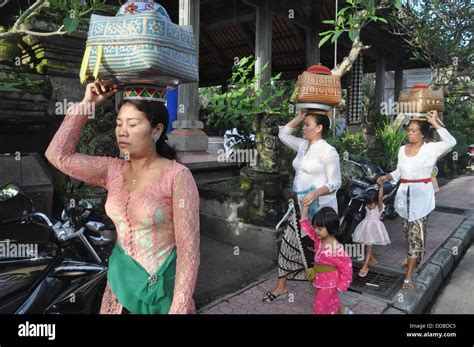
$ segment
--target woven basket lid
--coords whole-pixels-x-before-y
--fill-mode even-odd
[[[331,75],[332,74],[330,69],[320,64],[318,64],[310,67],[305,71],[308,72],[316,74],[329,75]]]
[[[421,83],[416,83],[418,84],[414,84],[412,87],[413,90],[418,89],[427,89],[429,88],[428,85]]]
[[[138,14],[145,13],[154,12],[160,15],[169,20],[171,20],[165,8],[161,5],[157,3],[152,0],[143,0],[137,1],[129,0],[122,5],[116,15],[118,16]]]

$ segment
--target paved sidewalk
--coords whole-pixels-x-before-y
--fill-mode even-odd
[[[461,223],[465,220],[465,216],[447,213],[433,211],[430,215],[427,224],[427,234],[425,248],[425,254],[422,261],[422,265],[426,263],[435,252],[451,235]],[[386,246],[378,246],[374,247],[374,255],[380,264],[399,269],[406,261],[407,253],[407,244],[406,237],[401,228],[401,219],[397,218],[393,220],[384,220],[385,226],[389,234],[391,240],[391,244]]]
[[[202,306],[214,300],[227,294],[240,290],[252,281],[275,268],[274,262],[270,260],[242,250],[236,253],[234,246],[219,242],[202,235],[201,236],[201,258],[194,298],[198,309]]]
[[[474,264],[473,249],[469,247],[474,226],[474,211],[471,210],[472,204],[468,202],[473,198],[474,175],[455,179],[442,188],[442,194],[437,195],[437,206],[467,209],[462,215],[457,211],[442,210],[432,213],[428,223],[428,232],[425,256],[422,267],[415,279],[415,290],[409,293],[398,291],[388,298],[351,290],[340,295],[342,305],[350,308],[356,314],[389,314],[422,313],[434,298],[436,292],[449,277],[451,270],[467,248],[466,260],[462,263],[439,299],[439,303],[433,307],[432,313],[474,313],[474,304],[471,299],[474,288],[474,274],[471,268]],[[235,291],[200,308],[198,313],[205,314],[313,314],[312,304],[314,293],[308,282],[288,281],[289,297],[270,304],[264,304],[261,298],[277,284],[277,273],[276,268],[241,290]],[[383,247],[377,247],[375,253],[381,268],[397,273],[403,273],[400,266],[406,255],[406,241],[400,225],[400,219],[385,222],[393,244]],[[464,197],[455,198],[460,192],[464,192]]]
[[[432,307],[429,313],[440,314],[474,314],[474,302],[473,298],[474,288],[474,247],[472,244],[448,281],[448,282],[442,290]]]
[[[474,175],[472,174],[467,176],[463,176],[450,181],[445,186],[441,187],[440,192],[436,194],[436,206],[447,206],[455,208],[463,209],[467,209],[474,210]]]
[[[266,293],[274,288],[277,282],[277,271],[273,271],[262,277],[258,282],[239,292],[235,293],[221,299],[201,309],[199,313],[208,314],[313,314],[312,302],[314,298],[314,293],[308,281],[289,281],[287,286],[289,293],[287,298],[275,301],[274,303],[266,304],[262,302],[262,298]],[[379,298],[375,298],[371,296],[349,291],[340,295],[342,305],[350,308],[357,314],[382,314],[388,307],[388,301],[385,302]]]

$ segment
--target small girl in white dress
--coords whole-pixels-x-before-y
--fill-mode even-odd
[[[369,270],[369,265],[374,265],[377,263],[373,255],[373,245],[386,245],[390,243],[390,239],[386,229],[383,223],[380,219],[385,207],[383,203],[383,185],[381,185],[377,197],[377,192],[373,190],[368,191],[365,198],[366,208],[366,216],[359,224],[356,228],[352,236],[353,242],[360,243],[366,245],[364,263],[359,273],[359,277],[366,277]]]

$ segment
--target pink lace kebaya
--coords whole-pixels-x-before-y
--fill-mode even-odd
[[[70,176],[90,184],[104,187],[108,192],[107,200],[105,205],[107,214],[113,221],[117,230],[117,241],[127,254],[140,263],[149,274],[154,274],[164,262],[175,247],[177,252],[176,275],[172,304],[169,313],[196,313],[193,298],[200,257],[199,248],[199,196],[195,182],[188,168],[174,161],[163,167],[157,179],[148,185],[143,192],[134,191],[130,192],[125,189],[123,174],[130,166],[130,162],[112,157],[89,156],[76,152],[76,146],[89,116],[76,104],[69,109],[63,122],[46,151],[47,158],[57,169]],[[110,314],[121,314],[122,306],[117,300],[108,283],[102,300],[101,313]]]

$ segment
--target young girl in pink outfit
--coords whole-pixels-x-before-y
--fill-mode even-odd
[[[385,245],[390,244],[390,239],[386,229],[383,223],[380,219],[384,210],[383,197],[383,186],[382,184],[378,192],[378,193],[374,190],[370,190],[367,194],[365,199],[366,207],[366,217],[359,223],[354,232],[352,238],[354,242],[360,243],[366,245],[365,258],[364,263],[359,273],[359,277],[366,277],[369,270],[369,265],[375,265],[377,262],[373,255],[373,245]]]
[[[313,224],[311,224],[308,218],[308,212],[309,206],[304,205],[302,212],[302,218],[300,221],[301,228],[314,242],[315,255],[314,260],[315,265],[314,269],[316,273],[313,285],[316,289],[315,297],[313,303],[314,314],[318,314],[353,313],[346,308],[340,306],[339,293],[347,290],[352,281],[352,261],[345,251],[342,245],[338,243],[335,237],[339,232],[339,219],[337,214],[331,207],[325,207],[319,210],[313,219]]]

